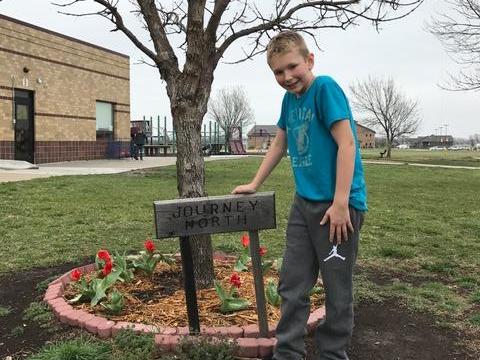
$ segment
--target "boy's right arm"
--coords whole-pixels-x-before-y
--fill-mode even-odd
[[[257,172],[255,176],[251,182],[247,184],[237,186],[232,192],[232,194],[248,194],[255,193],[260,186],[279,162],[284,155],[287,149],[287,141],[286,134],[285,130],[278,128],[277,133],[268,151]]]

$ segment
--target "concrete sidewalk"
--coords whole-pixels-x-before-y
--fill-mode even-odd
[[[24,162],[8,160],[0,160],[0,183],[5,182],[21,181],[54,176],[77,175],[111,174],[120,173],[141,169],[158,167],[176,164],[176,157],[144,157],[144,161],[129,159],[109,159],[82,161],[74,161],[53,163],[34,165]],[[416,166],[433,167],[480,170],[480,167],[452,166],[421,164],[410,163],[407,165]],[[210,161],[226,159],[236,159],[248,156],[259,156],[257,155],[235,155],[221,156],[215,156],[205,157],[205,161]],[[374,161],[364,160],[363,163],[393,165],[405,165],[405,163],[401,162]]]
[[[394,161],[372,160],[362,160],[363,165],[364,164],[369,164],[392,165],[405,165],[421,167],[432,167],[436,168],[455,169],[479,170],[480,170],[480,167],[467,166],[449,165],[430,164],[422,163],[418,163],[399,161]]]
[[[109,159],[82,161],[73,161],[33,165],[39,168],[29,168],[24,164],[10,160],[0,160],[0,182],[7,182],[28,180],[53,176],[76,175],[110,174],[121,173],[139,169],[151,168],[176,164],[176,157],[144,157],[144,160],[122,159]],[[245,156],[211,156],[205,158],[205,161],[211,161],[225,159],[234,159],[243,157]]]

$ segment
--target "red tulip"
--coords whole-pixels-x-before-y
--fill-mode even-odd
[[[145,241],[144,246],[147,251],[151,253],[154,252],[155,248],[155,246],[152,240],[151,239],[147,239],[149,240]]]
[[[241,240],[243,248],[244,247],[248,247],[249,245],[250,240],[248,234],[243,234]]]
[[[107,264],[107,262],[111,262],[111,258],[110,255],[107,250],[99,250],[97,254],[97,256],[98,258],[104,260]]]
[[[111,273],[113,265],[111,261],[107,261],[105,264],[104,268],[102,270],[104,276],[106,276]]]
[[[73,269],[71,272],[70,276],[71,280],[76,281],[80,280],[82,274],[80,270],[76,269]]]
[[[262,256],[263,256],[267,253],[267,249],[265,247],[261,246],[259,249],[259,255]]]
[[[241,284],[241,280],[238,274],[236,272],[232,274],[230,278],[230,283],[234,286],[238,288],[240,288]]]

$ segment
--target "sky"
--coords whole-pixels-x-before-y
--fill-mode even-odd
[[[453,92],[440,89],[439,84],[448,80],[448,73],[455,73],[457,66],[436,38],[425,30],[426,22],[437,13],[449,13],[444,0],[425,0],[424,4],[407,18],[383,24],[379,32],[366,22],[346,30],[319,30],[317,40],[322,48],[320,52],[307,37],[306,39],[311,51],[315,54],[314,75],[331,75],[350,96],[349,87],[354,81],[366,79],[370,76],[391,77],[405,96],[418,101],[422,120],[421,125],[415,135],[446,134],[464,138],[480,132],[480,92]],[[0,0],[0,13],[42,27],[129,55],[131,64],[130,71],[130,106],[132,119],[167,117],[167,130],[171,130],[171,118],[168,99],[165,88],[156,69],[141,63],[145,56],[120,32],[111,32],[112,26],[109,21],[98,16],[74,17],[58,14],[59,9],[48,0]],[[220,63],[216,70],[212,91],[213,95],[222,88],[240,85],[245,91],[255,115],[255,123],[259,125],[276,124],[284,91],[276,83],[263,54],[251,60],[235,65]],[[232,49],[226,52],[226,61],[231,60],[241,49],[234,43]],[[130,16],[127,20],[136,20]]]

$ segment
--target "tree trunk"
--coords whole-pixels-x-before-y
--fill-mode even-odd
[[[205,187],[205,177],[204,160],[202,154],[201,129],[203,119],[207,111],[207,106],[213,80],[213,73],[217,64],[215,42],[209,43],[210,46],[205,46],[201,16],[193,12],[188,15],[187,47],[186,60],[182,71],[174,74],[175,76],[167,80],[167,93],[170,100],[174,132],[176,132],[177,158],[176,164],[178,193],[181,198],[190,198],[206,196]],[[195,277],[197,288],[213,287],[214,276],[213,259],[213,253],[210,234],[190,237]],[[189,1],[189,7],[196,5],[198,11],[203,10],[203,6],[198,6],[198,3]]]
[[[387,149],[386,158],[389,159],[391,158],[391,151],[393,140],[388,138],[387,137],[387,141],[386,143]]]
[[[184,99],[186,98],[181,96],[177,99],[171,97],[171,107],[174,131],[176,132],[177,162],[176,160],[177,174],[177,181],[178,193],[181,198],[189,198],[206,196],[205,187],[205,179],[204,162],[202,154],[201,133],[201,125],[205,111],[206,106],[199,99],[195,103]],[[190,241],[194,265],[194,271],[197,288],[205,288],[212,287],[214,278],[213,263],[213,252],[210,235],[190,236]]]
[[[227,130],[229,131],[225,131],[225,148],[227,153],[230,154],[232,153],[231,144],[230,145],[231,133],[231,129]]]

